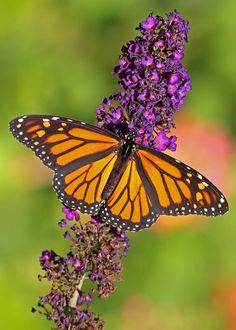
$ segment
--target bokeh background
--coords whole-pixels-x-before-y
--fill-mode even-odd
[[[60,0],[9,0],[0,2],[0,151],[0,215],[0,293],[1,329],[35,330],[50,329],[49,323],[39,316],[30,313],[31,307],[35,305],[39,296],[47,293],[47,284],[36,282],[39,271],[38,258],[42,249],[53,249],[62,254],[67,250],[67,243],[62,237],[63,231],[56,226],[61,217],[61,207],[51,186],[52,173],[39,162],[30,151],[13,139],[8,130],[8,122],[16,116],[35,113],[60,115],[95,123],[95,111],[104,96],[108,96],[118,88],[116,79],[110,74],[117,62],[121,46],[136,35],[135,27],[151,12],[161,15],[176,8],[192,24],[184,61],[191,75],[194,88],[187,98],[185,106],[176,116],[178,143],[176,156],[202,172],[216,183],[229,199],[230,211],[226,216],[217,218],[187,217],[163,218],[150,230],[130,235],[131,248],[125,261],[124,283],[120,283],[117,291],[108,300],[96,301],[93,308],[105,318],[107,330],[236,330],[236,260],[235,256],[236,240],[236,164],[235,160],[236,110],[236,45],[235,41],[236,27],[235,13],[236,5],[234,0],[178,0],[102,0],[98,1]]]

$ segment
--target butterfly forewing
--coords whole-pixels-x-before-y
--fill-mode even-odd
[[[97,212],[102,200],[101,195],[111,171],[117,158],[117,151],[120,147],[120,139],[113,134],[88,124],[70,119],[59,117],[43,115],[31,115],[17,118],[10,123],[10,130],[17,139],[28,147],[32,149],[35,153],[43,162],[47,166],[55,171],[54,182],[54,188],[57,193],[60,200],[66,205],[74,209],[79,209],[83,212],[93,214]]]
[[[55,171],[56,170],[68,165],[73,166],[73,163],[77,163],[78,160],[83,160],[84,163],[101,158],[102,152],[107,152],[107,150],[117,148],[121,140],[113,134],[83,122],[61,117],[42,115],[30,115],[17,118],[10,122],[10,130],[14,136],[22,143],[33,150],[43,163]]]
[[[152,195],[156,201],[155,207],[160,211],[160,214],[173,215],[180,215],[195,214],[211,216],[221,215],[228,211],[228,205],[226,200],[222,193],[206,178],[195,170],[181,162],[163,153],[144,147],[140,147],[137,152],[138,157],[146,175],[153,188],[153,193]]]

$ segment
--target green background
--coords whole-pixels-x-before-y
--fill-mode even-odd
[[[51,172],[42,166],[32,153],[12,138],[8,131],[8,122],[16,116],[36,113],[60,115],[95,123],[95,109],[100,105],[102,98],[117,90],[117,80],[111,73],[118,60],[122,45],[137,35],[135,28],[151,11],[160,16],[174,9],[179,10],[184,18],[189,20],[191,28],[184,61],[192,77],[193,89],[187,98],[185,106],[177,115],[179,123],[174,134],[187,130],[186,136],[178,141],[183,161],[194,159],[190,165],[204,171],[206,158],[211,160],[207,173],[227,195],[230,205],[230,212],[222,218],[211,219],[201,218],[183,220],[179,218],[167,219],[148,231],[130,235],[131,248],[125,261],[124,282],[119,284],[117,291],[107,300],[96,302],[93,308],[106,320],[106,329],[117,330],[215,330],[236,329],[236,263],[235,255],[236,237],[236,201],[235,139],[236,129],[235,110],[236,70],[235,15],[236,5],[234,0],[184,0],[179,1],[167,0],[118,0],[83,1],[75,0],[10,0],[0,2],[0,151],[0,215],[0,291],[1,329],[37,330],[50,328],[50,324],[41,317],[30,313],[31,307],[35,305],[39,296],[47,293],[47,285],[37,282],[37,275],[40,271],[38,257],[43,249],[54,249],[59,253],[65,253],[67,245],[57,224],[61,217],[60,204],[51,186]],[[191,125],[199,128],[192,136]],[[191,147],[192,140],[196,146],[193,151]],[[202,157],[207,149],[207,157]],[[216,139],[210,140],[213,133]]]

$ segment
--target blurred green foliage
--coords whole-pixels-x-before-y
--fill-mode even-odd
[[[1,224],[0,231],[0,247],[1,261],[0,266],[1,328],[6,330],[49,329],[49,324],[41,317],[30,313],[31,307],[36,304],[38,296],[47,293],[47,284],[37,283],[37,275],[40,271],[37,260],[42,249],[55,249],[62,254],[68,246],[56,224],[61,216],[59,203],[50,185],[50,172],[44,169],[28,150],[14,141],[8,132],[8,122],[16,116],[35,113],[61,115],[91,122],[95,122],[95,111],[104,96],[108,96],[117,89],[117,80],[110,74],[117,62],[121,46],[136,35],[135,26],[151,12],[161,15],[176,8],[191,25],[185,59],[185,63],[190,72],[193,83],[193,90],[188,97],[182,116],[191,113],[210,124],[218,123],[234,134],[236,133],[235,106],[236,74],[236,45],[235,41],[236,25],[235,14],[236,4],[232,0],[218,1],[190,0],[186,1],[122,0],[79,1],[75,0],[10,0],[0,2],[0,68],[1,72],[0,89],[0,148],[1,152],[0,171]],[[219,330],[232,329],[221,308],[214,306],[214,291],[219,286],[226,287],[236,283],[236,265],[234,253],[236,239],[235,204],[236,187],[231,193],[231,210],[229,214],[215,221],[200,219],[198,225],[194,224],[179,230],[157,232],[152,230],[131,235],[131,248],[125,263],[124,281],[110,299],[96,302],[93,307],[105,317],[106,329],[119,330],[134,329],[132,321],[133,310],[129,310],[129,297],[139,297],[143,315],[139,315],[142,329],[153,330],[163,329],[180,330]],[[146,318],[147,311],[142,303],[145,299],[151,303],[155,320],[149,324]],[[204,141],[199,141],[199,148],[204,148]],[[236,180],[234,170],[229,180]],[[233,158],[231,167],[236,166]]]

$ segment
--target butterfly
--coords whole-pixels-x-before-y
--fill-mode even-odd
[[[46,115],[30,115],[17,118],[10,122],[10,130],[15,138],[33,150],[46,166],[54,171],[53,187],[60,201],[69,208],[98,217],[105,222],[124,230],[137,231],[151,226],[160,215],[173,215],[171,216],[194,214],[210,216],[223,215],[228,209],[228,203],[223,195],[209,180],[192,168],[166,154],[135,143],[135,134],[132,130],[124,139],[108,131],[83,122],[66,118]]]

